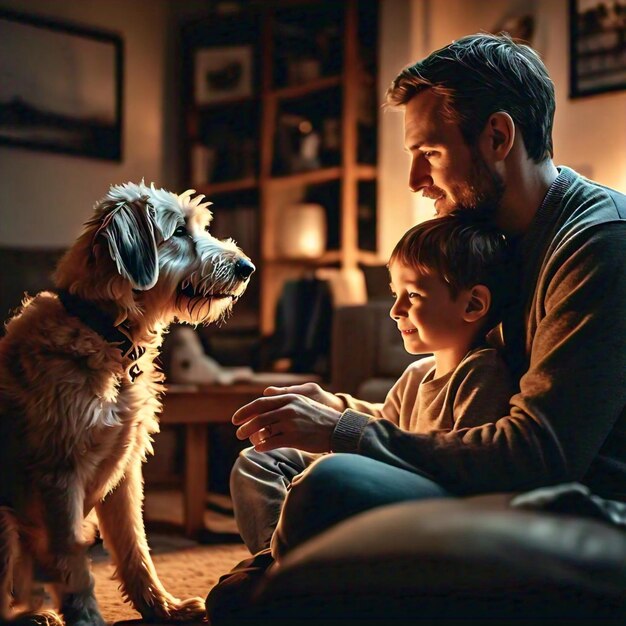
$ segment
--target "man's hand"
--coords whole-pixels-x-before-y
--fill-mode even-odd
[[[248,438],[257,451],[263,452],[282,447],[292,447],[309,452],[329,452],[331,447],[331,436],[344,408],[340,398],[332,397],[337,401],[334,408],[300,393],[285,393],[280,388],[268,388],[264,396],[240,408],[233,416],[232,421],[238,427],[237,436],[241,441]],[[305,388],[305,392],[315,394],[321,399],[329,400],[332,395],[313,384],[308,384],[284,389]]]
[[[263,393],[264,396],[271,396],[289,394],[296,394],[301,395],[341,412],[346,408],[342,400],[334,394],[324,390],[317,383],[309,382],[303,384],[284,387],[277,387],[271,386],[265,389]]]

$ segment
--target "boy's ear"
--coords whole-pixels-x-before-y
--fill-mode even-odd
[[[503,111],[498,111],[490,115],[484,127],[479,139],[483,153],[490,161],[502,161],[507,157],[513,146],[515,138],[516,130],[515,123],[510,115]]]
[[[483,318],[488,312],[491,305],[491,297],[490,290],[484,285],[476,285],[470,290],[463,319],[468,322],[475,322]]]

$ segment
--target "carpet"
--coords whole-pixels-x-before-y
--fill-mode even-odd
[[[180,598],[195,596],[205,597],[221,575],[229,571],[236,564],[251,555],[242,543],[200,545],[178,536],[162,535],[148,535],[156,570],[167,591]],[[104,618],[111,624],[128,620],[137,620],[141,617],[131,606],[123,602],[118,587],[118,582],[112,579],[113,568],[108,557],[100,545],[93,548],[92,555],[96,595]]]
[[[204,544],[185,538],[182,532],[183,510],[182,494],[175,490],[147,490],[144,509],[149,545],[159,578],[170,593],[179,598],[194,596],[205,598],[218,579],[240,561],[251,555],[240,539],[232,513],[232,505],[228,497],[210,493],[207,498],[207,509],[205,513],[205,526],[208,532],[204,537]],[[108,555],[99,542],[90,551],[95,582],[96,595],[104,618],[111,624],[131,620],[139,620],[140,616],[130,605],[123,602],[118,587],[119,583],[112,579],[113,569]]]

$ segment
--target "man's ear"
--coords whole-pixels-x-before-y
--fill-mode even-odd
[[[507,157],[511,150],[515,140],[516,130],[515,123],[509,114],[500,110],[490,115],[484,127],[479,139],[483,154],[487,156],[492,162],[502,161]]]
[[[489,289],[484,285],[479,284],[472,287],[468,295],[466,307],[463,318],[466,322],[475,322],[483,318],[488,312],[491,305],[491,294]]]

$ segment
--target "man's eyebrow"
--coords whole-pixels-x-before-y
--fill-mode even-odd
[[[426,146],[429,148],[438,148],[443,144],[439,141],[427,139],[419,142],[416,142],[409,146],[404,145],[404,149],[408,154],[415,150],[418,150]]]

